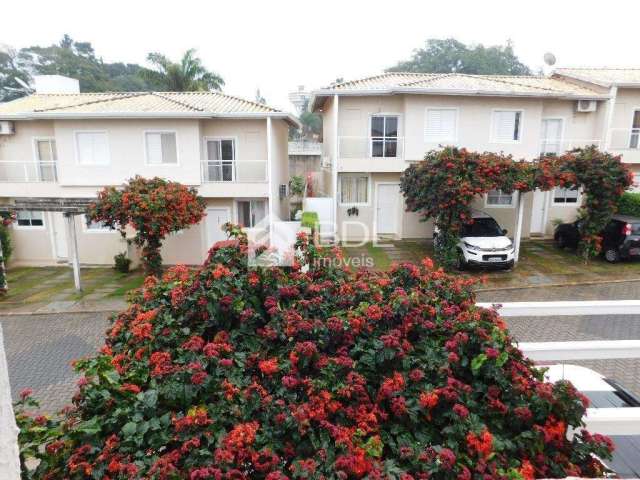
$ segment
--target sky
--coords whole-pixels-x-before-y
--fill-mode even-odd
[[[288,102],[288,93],[301,85],[310,90],[322,87],[339,77],[350,79],[379,73],[401,60],[406,59],[429,38],[455,38],[466,43],[503,44],[510,39],[520,60],[535,70],[542,66],[544,52],[553,52],[558,59],[557,66],[640,66],[637,36],[640,14],[640,2],[628,0],[592,1],[588,0],[482,1],[331,0],[308,1],[300,0],[217,1],[109,0],[104,2],[67,0],[10,2],[6,0],[0,9],[0,43],[17,48],[57,43],[65,32],[78,41],[91,41],[98,56],[109,62],[119,61],[144,64],[148,51],[159,51],[176,60],[189,48],[196,47],[206,67],[222,75],[226,83],[225,92],[254,100],[257,87],[270,105],[290,111],[295,108]]]

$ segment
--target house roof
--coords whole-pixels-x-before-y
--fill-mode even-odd
[[[449,95],[474,95],[528,97],[543,97],[577,99],[605,99],[609,97],[595,89],[554,78],[539,76],[473,75],[454,73],[444,74],[422,73],[391,72],[332,85],[314,92],[311,104],[313,109],[318,108],[327,97],[334,95],[374,95],[407,93]]]
[[[618,68],[602,67],[598,68],[590,67],[583,67],[579,68],[558,68],[554,70],[554,76],[562,76],[607,87],[614,86],[636,86],[640,87],[640,68]]]
[[[5,103],[0,103],[0,119],[72,118],[146,118],[150,117],[165,118],[209,118],[213,117],[236,118],[263,118],[270,117],[281,118],[293,125],[298,125],[298,121],[294,116],[280,110],[258,103],[218,92],[114,92],[109,93],[39,94],[34,94]]]

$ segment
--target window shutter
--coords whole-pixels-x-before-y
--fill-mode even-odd
[[[155,133],[146,133],[147,149],[147,160],[148,164],[153,165],[157,165],[162,163],[162,139],[161,134]]]
[[[425,140],[429,142],[433,142],[451,140],[455,140],[455,137],[457,125],[457,111],[452,109],[427,109],[425,125]]]
[[[511,142],[515,140],[514,136],[516,127],[516,114],[519,112],[509,111],[494,111],[493,132],[493,140],[501,142]]]

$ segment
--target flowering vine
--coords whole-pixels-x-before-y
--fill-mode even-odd
[[[497,188],[507,193],[517,191],[522,193],[536,190],[550,190],[556,187],[574,187],[583,189],[584,202],[579,214],[585,219],[580,247],[585,259],[595,256],[600,250],[600,233],[616,210],[617,201],[627,187],[632,184],[633,177],[630,171],[621,161],[620,157],[601,152],[593,146],[572,151],[560,156],[547,156],[533,161],[515,160],[510,155],[472,152],[462,148],[449,147],[428,152],[423,161],[410,166],[401,176],[401,188],[406,198],[407,210],[421,212],[424,220],[433,219],[438,232],[436,246],[436,257],[446,267],[454,266],[457,255],[458,236],[463,224],[472,223],[471,205],[476,198]]]
[[[76,363],[82,376],[72,406],[57,417],[37,416],[32,398],[26,394],[16,407],[23,459],[37,458],[39,462],[24,462],[24,479],[85,478],[115,479],[152,478],[293,480],[298,479],[520,479],[603,475],[605,469],[598,459],[608,459],[612,447],[609,439],[580,429],[588,401],[569,382],[544,383],[542,373],[518,350],[497,311],[476,307],[470,279],[448,275],[426,258],[420,265],[396,264],[388,272],[350,271],[318,257],[332,255],[301,236],[297,245],[310,268],[296,264],[290,269],[247,269],[247,241],[243,235],[213,245],[205,264],[196,272],[180,266],[169,269],[162,278],[148,277],[129,308],[115,317],[99,355]]]
[[[123,188],[107,187],[99,192],[97,200],[89,206],[86,214],[89,221],[101,221],[107,226],[119,229],[124,238],[128,225],[135,230],[134,243],[142,248],[142,261],[147,275],[160,275],[162,263],[160,251],[163,239],[170,233],[176,232],[199,222],[203,218],[205,205],[204,200],[198,196],[195,189],[157,177],[150,179],[137,176],[128,181]]]

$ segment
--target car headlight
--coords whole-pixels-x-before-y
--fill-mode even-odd
[[[506,249],[512,249],[514,246],[512,242],[508,242],[510,243],[506,246]]]
[[[465,247],[466,247],[471,250],[479,250],[479,247],[469,243],[465,242],[464,243]]]

